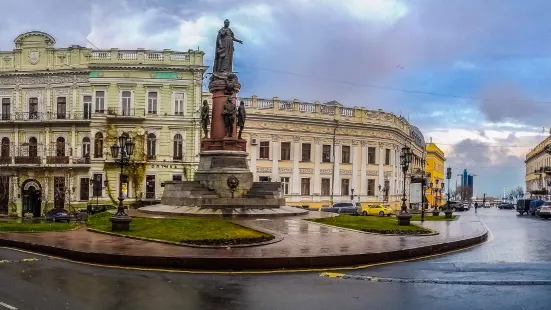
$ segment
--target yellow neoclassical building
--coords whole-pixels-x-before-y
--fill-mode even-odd
[[[13,51],[0,51],[0,214],[32,214],[37,217],[53,206],[72,208],[90,203],[115,203],[119,193],[119,172],[108,149],[116,141],[119,135],[128,135],[136,144],[131,164],[123,173],[123,193],[129,203],[134,200],[151,201],[159,200],[162,190],[161,183],[166,180],[190,178],[197,161],[199,140],[197,106],[201,99],[202,78],[207,67],[203,66],[203,51],[176,52],[169,50],[95,50],[75,45],[59,48],[55,46],[55,37],[43,32],[33,31],[16,36]]]
[[[551,144],[551,136],[548,136],[547,138],[532,149],[526,156],[525,162],[526,172],[525,179],[526,193],[535,198],[548,199],[549,197],[550,179],[549,175],[551,175],[551,155],[546,152],[546,147]]]
[[[441,185],[445,183],[445,163],[446,159],[444,153],[432,140],[426,144],[426,166],[425,168],[426,174],[430,179],[430,184],[428,189],[427,187],[426,196],[429,203],[429,207],[440,206],[446,202],[446,193]],[[429,188],[431,184],[433,188]]]
[[[414,155],[409,172],[422,169],[422,159],[425,154],[424,140],[421,133],[404,118],[381,110],[371,110],[355,107],[346,107],[336,102],[321,103],[317,102],[310,103],[297,100],[263,99],[254,97],[237,99],[243,100],[247,109],[247,120],[243,136],[248,142],[249,162],[255,181],[281,181],[288,205],[315,208],[334,203],[353,200],[366,205],[379,202],[387,203],[395,209],[399,208],[403,185],[403,176],[399,160],[401,148],[406,145],[412,148]],[[406,183],[407,198],[409,196],[409,179]],[[210,94],[205,93],[204,98],[209,100]]]

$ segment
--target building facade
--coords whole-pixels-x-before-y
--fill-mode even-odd
[[[550,180],[549,175],[551,175],[551,155],[546,152],[546,148],[551,142],[551,136],[549,136],[530,151],[526,156],[525,162],[526,172],[525,180],[526,192],[532,197],[544,199],[548,199],[549,197]]]
[[[429,177],[432,187],[427,188],[426,195],[429,203],[429,207],[440,206],[446,202],[446,194],[442,186],[445,182],[445,163],[446,159],[443,151],[431,140],[426,146],[426,172]]]
[[[238,99],[244,101],[247,109],[247,120],[243,136],[248,142],[249,162],[255,181],[281,181],[288,205],[316,208],[338,202],[354,200],[364,204],[385,203],[396,209],[400,207],[403,185],[403,176],[399,159],[402,146],[410,146],[414,152],[413,161],[406,177],[410,178],[410,172],[422,169],[422,159],[425,155],[424,140],[418,131],[412,131],[412,126],[403,118],[384,111],[345,107],[335,102],[322,104],[318,102],[312,103],[280,100],[279,98],[263,99],[254,97]],[[409,197],[409,179],[406,183],[406,198]],[[205,99],[209,98],[210,94],[204,93]]]
[[[199,140],[197,108],[201,98],[202,79],[206,69],[203,65],[203,51],[176,52],[169,50],[156,51],[144,50],[93,50],[75,45],[65,48],[55,48],[55,38],[46,33],[35,31],[18,35],[13,51],[0,51],[0,99],[2,107],[0,112],[0,214],[14,213],[20,216],[28,213],[39,216],[54,206],[72,210],[90,203],[116,203],[119,195],[119,172],[108,150],[121,134],[132,138],[136,145],[132,160],[122,176],[122,193],[129,200],[154,201],[159,199],[162,192],[161,183],[166,180],[190,178],[197,161]]]

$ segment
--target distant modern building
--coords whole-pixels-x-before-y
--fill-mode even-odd
[[[461,179],[461,186],[458,190],[462,200],[470,199],[473,195],[474,189],[474,175],[472,175],[468,173],[467,169],[464,169]]]

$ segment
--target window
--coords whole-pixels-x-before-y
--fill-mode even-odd
[[[7,120],[11,119],[11,105],[10,98],[2,98],[1,117],[2,120]]]
[[[331,145],[323,145],[322,148],[322,162],[331,162]]]
[[[29,98],[29,119],[38,119],[38,98],[34,97],[30,97],[32,98]]]
[[[172,176],[172,180],[175,181],[182,181],[182,175],[180,174],[176,174]]]
[[[89,198],[89,192],[90,188],[89,181],[90,181],[88,177],[84,177],[86,178],[80,178],[79,196],[79,200],[84,201],[88,200]]]
[[[322,178],[321,183],[321,196],[329,196],[331,195],[330,190],[331,192],[331,180],[328,178]]]
[[[29,140],[29,157],[33,157],[33,158],[38,156],[37,152],[38,150],[37,140],[35,137],[31,137]]]
[[[271,178],[266,176],[259,176],[259,181],[262,182],[270,182],[271,180]]]
[[[174,96],[174,114],[177,115],[184,115],[184,94],[182,93],[175,93]]]
[[[96,91],[95,94],[95,112],[98,113],[104,113],[105,103],[105,91]]]
[[[88,95],[84,96],[83,97],[83,119],[91,119],[91,112],[92,106],[91,108],[92,102],[92,96]]]
[[[102,182],[103,175],[101,174],[94,174],[93,177],[93,196],[96,197],[101,197],[102,195],[102,190],[103,180]]]
[[[149,92],[148,95],[148,114],[157,114],[157,109],[158,93],[156,92]]]
[[[390,149],[386,149],[385,152],[385,165],[390,165],[390,157],[391,151]]]
[[[57,208],[62,208],[64,207],[65,199],[65,190],[66,192],[65,183],[65,177],[61,177],[58,176],[54,177],[54,207]]]
[[[149,133],[147,136],[147,159],[155,159],[156,155],[156,135],[152,133]]]
[[[57,100],[57,119],[66,119],[66,97],[58,97]]]
[[[155,197],[155,175],[147,175],[146,178],[146,199],[154,199]]]
[[[9,138],[5,137],[3,138],[2,138],[1,142],[0,157],[10,157],[10,142]]]
[[[281,180],[282,188],[284,196],[285,195],[289,195],[290,191],[289,192],[290,182],[290,178],[288,177],[282,177]]]
[[[183,139],[181,134],[177,134],[174,136],[173,145],[173,160],[182,160],[183,148]]]
[[[310,161],[311,157],[311,144],[307,143],[303,143],[302,146],[302,160],[303,162],[307,162]]]
[[[302,178],[301,181],[301,195],[304,196],[309,196],[310,194],[310,178]]]
[[[367,195],[370,196],[375,196],[375,180],[373,179],[368,179],[367,188]]]
[[[122,91],[121,95],[122,115],[123,116],[130,116],[131,114],[131,91]]]
[[[260,144],[260,151],[259,158],[262,159],[269,159],[269,155],[270,143],[269,141],[261,141]]]
[[[62,137],[58,137],[56,140],[56,155],[54,156],[61,157],[65,156],[65,139]]]
[[[90,155],[90,138],[86,137],[82,139],[82,156],[83,158],[91,156]]]
[[[341,195],[349,195],[350,191],[350,180],[348,179],[341,179]]]
[[[376,162],[376,148],[374,147],[368,147],[368,164],[375,164]]]
[[[103,137],[102,133],[98,132],[99,133],[96,133],[94,141],[94,158],[102,158],[103,156]]]
[[[290,160],[291,158],[291,143],[289,142],[282,142],[281,145],[281,160]]]
[[[342,163],[350,163],[350,146],[342,146]]]

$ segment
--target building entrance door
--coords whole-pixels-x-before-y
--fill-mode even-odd
[[[27,213],[32,213],[34,217],[38,217],[42,216],[41,203],[41,188],[39,183],[35,180],[28,180],[23,183],[22,187],[23,199],[22,198],[23,206],[23,215]]]

